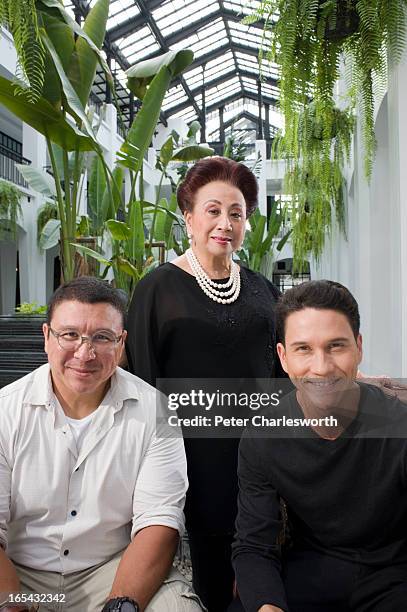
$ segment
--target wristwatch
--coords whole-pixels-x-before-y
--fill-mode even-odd
[[[102,610],[102,612],[141,612],[138,603],[134,600],[128,597],[118,597],[107,601]]]

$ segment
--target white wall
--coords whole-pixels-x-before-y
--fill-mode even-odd
[[[375,127],[377,142],[377,150],[370,184],[365,180],[363,164],[364,156],[359,121],[354,141],[352,162],[346,172],[348,180],[347,205],[347,240],[334,228],[332,239],[328,241],[320,263],[312,265],[312,278],[329,278],[343,283],[353,292],[359,304],[361,316],[361,329],[364,340],[364,357],[361,368],[369,374],[388,374],[395,377],[407,377],[407,164],[407,123],[404,110],[407,93],[407,64],[405,58],[399,66],[390,68],[388,93],[377,101]]]

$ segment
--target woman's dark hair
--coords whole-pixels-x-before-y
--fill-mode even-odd
[[[93,277],[85,276],[81,276],[60,286],[51,297],[47,306],[47,323],[50,325],[55,308],[61,303],[65,301],[76,301],[88,304],[104,303],[109,304],[119,312],[122,318],[123,327],[125,326],[127,305],[127,296],[124,291],[114,288],[106,281]]]
[[[360,317],[357,303],[355,299],[348,289],[339,283],[328,280],[317,280],[305,282],[290,289],[283,294],[277,304],[276,309],[276,328],[278,341],[284,344],[285,338],[285,324],[288,316],[294,312],[307,308],[334,310],[344,315],[347,319],[352,329],[355,339],[356,339],[359,333],[360,323]]]
[[[188,211],[192,211],[194,204],[194,197],[198,189],[211,182],[216,181],[222,181],[232,185],[241,191],[246,203],[246,216],[249,217],[254,211],[258,204],[258,187],[257,180],[253,173],[242,163],[237,162],[230,159],[218,156],[214,156],[200,160],[189,169],[184,179],[178,188],[177,193],[178,204],[182,212]]]

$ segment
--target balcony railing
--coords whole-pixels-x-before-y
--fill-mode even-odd
[[[20,154],[0,144],[0,177],[18,185],[23,187],[28,188],[28,184],[23,178],[17,169],[15,164],[21,164],[30,165],[31,161],[25,158]]]

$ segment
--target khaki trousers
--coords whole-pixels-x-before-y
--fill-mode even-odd
[[[39,608],[40,612],[100,612],[110,591],[122,553],[120,553],[107,562],[88,569],[65,575],[54,572],[35,570],[14,563],[21,582],[21,589],[23,593],[40,595],[49,593],[65,595],[65,602],[41,603]],[[145,612],[201,612],[205,609],[198,597],[193,591],[189,583],[176,569],[172,568],[168,577],[148,605]]]

